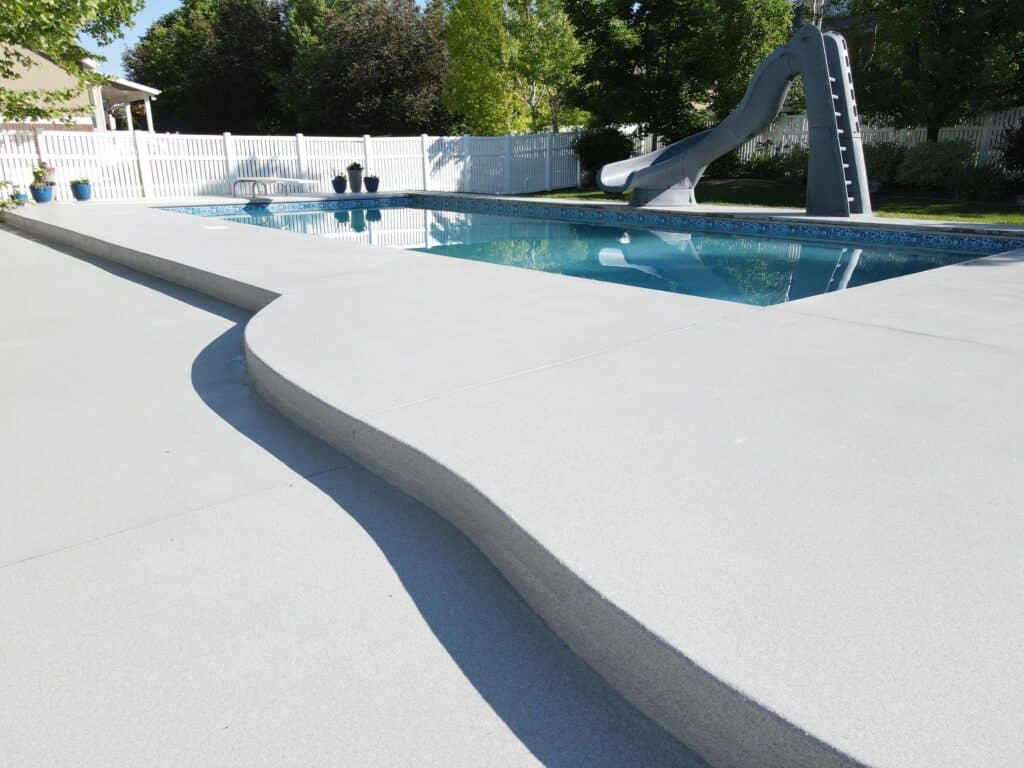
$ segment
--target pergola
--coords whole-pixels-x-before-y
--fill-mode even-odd
[[[96,127],[101,130],[109,126],[109,130],[116,130],[114,115],[120,108],[125,112],[128,132],[135,131],[131,115],[132,105],[139,102],[144,104],[147,131],[154,132],[153,114],[151,104],[161,92],[157,89],[120,78],[111,78],[107,83],[99,88],[100,103],[93,106],[97,110]]]

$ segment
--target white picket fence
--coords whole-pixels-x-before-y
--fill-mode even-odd
[[[1006,111],[986,114],[970,122],[941,129],[939,135],[940,140],[955,139],[966,139],[974,145],[978,154],[978,162],[982,164],[995,159],[993,150],[997,150],[1005,130],[1019,126],[1024,116],[1024,106]],[[792,115],[780,118],[767,130],[749,140],[739,148],[740,159],[745,161],[755,154],[775,154],[786,151],[795,146],[807,146],[807,118],[803,115]],[[909,146],[927,141],[927,130],[923,127],[900,129],[863,125],[862,130],[862,139],[865,144],[888,142]]]
[[[71,132],[41,131],[0,131],[0,177],[27,187],[35,164],[41,159],[56,167],[55,200],[71,200],[70,180],[85,177],[91,181],[95,199],[175,198],[230,194],[232,182],[242,176],[275,176],[316,180],[318,192],[332,192],[330,179],[355,160],[381,179],[381,191],[415,190],[454,191],[493,194],[515,194],[578,186],[581,182],[579,163],[571,147],[575,133],[551,133],[489,137],[466,136],[363,137],[261,136],[155,134],[140,132]]]

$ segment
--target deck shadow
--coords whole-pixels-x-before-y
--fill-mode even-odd
[[[543,765],[563,767],[676,766],[680,768],[706,768],[704,761],[629,704],[577,656],[545,625],[469,540],[438,515],[285,419],[257,396],[248,384],[244,365],[243,332],[250,313],[198,293],[76,251],[76,249],[47,245],[117,276],[228,320],[234,325],[207,345],[192,362],[191,380],[194,391],[220,418],[320,489],[365,530],[385,556],[430,629],[478,693]],[[332,453],[334,469],[314,475],[303,474],[312,453]],[[437,702],[438,717],[444,717],[444,701]]]

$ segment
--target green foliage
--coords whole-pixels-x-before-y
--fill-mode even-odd
[[[870,181],[883,185],[891,185],[897,181],[897,174],[906,154],[906,148],[894,142],[878,142],[862,146],[868,177]]]
[[[442,81],[449,68],[444,38],[444,21],[441,8],[436,2],[421,11],[412,0],[347,0],[326,5],[303,0],[288,7],[293,33],[294,61],[291,72],[283,78],[282,100],[300,129],[313,133],[335,135],[439,133],[449,129],[452,119],[442,102]]]
[[[123,63],[130,78],[162,89],[157,117],[160,128],[205,132],[273,133],[295,128],[281,109],[276,94],[275,79],[290,66],[290,53],[280,6],[265,0],[185,0],[179,8],[156,21],[136,45],[124,54]]]
[[[566,0],[566,9],[588,54],[580,69],[583,80],[574,97],[578,104],[592,113],[597,124],[636,123],[671,141],[716,123],[737,105],[748,85],[750,76],[766,55],[790,36],[793,8],[787,0]]]
[[[954,195],[957,199],[980,200],[997,200],[1009,197],[1012,193],[1014,186],[1014,180],[1002,167],[989,163],[966,167],[959,180],[959,184],[954,190]]]
[[[933,0],[849,0],[849,12],[863,22],[848,30],[858,87],[858,101],[861,112],[900,127],[926,125],[929,141],[937,141],[939,129],[974,114],[1011,105],[1024,91],[1024,19],[1019,0],[952,0],[944,3]]]
[[[1006,131],[1003,137],[1001,151],[1003,163],[1010,172],[1016,175],[1019,182],[1024,182],[1024,121],[1017,127]]]
[[[531,132],[538,132],[550,125],[555,132],[559,129],[560,119],[569,91],[580,81],[575,69],[583,60],[584,52],[560,0],[509,0],[506,6],[506,24],[511,44],[510,68],[519,94],[529,110]]]
[[[106,79],[101,75],[83,70],[79,63],[84,59],[103,59],[83,46],[82,37],[90,37],[101,45],[123,36],[123,30],[142,7],[141,0],[4,0],[0,4],[0,82],[8,81],[6,85],[0,85],[0,114],[13,121],[67,119],[77,111],[69,104],[86,86],[102,84]],[[32,51],[46,58],[77,79],[79,87],[59,90],[23,90],[12,87],[21,77],[24,70],[35,65],[25,50]]]
[[[527,130],[538,132],[549,126],[558,131],[567,108],[567,98],[580,79],[575,69],[583,60],[584,52],[560,0],[450,0],[446,33],[451,66],[445,82],[445,104],[462,119],[465,129],[478,134],[495,134]]]
[[[924,190],[949,194],[954,193],[965,170],[974,164],[974,149],[972,144],[965,140],[918,143],[908,148],[896,174],[896,180],[903,187],[914,190]]]
[[[1012,179],[1004,169],[994,164],[976,164],[976,153],[971,142],[964,140],[928,142],[915,145],[907,149],[896,176],[898,183],[906,189],[951,196],[960,199],[985,200],[998,199],[1009,195],[1012,188]]]
[[[465,130],[480,135],[502,134],[525,128],[526,120],[511,71],[512,41],[505,23],[504,3],[500,0],[453,0],[448,10],[445,38],[451,65],[444,82],[444,104],[459,117]]]
[[[581,167],[586,176],[591,179],[596,178],[598,172],[603,165],[630,157],[633,150],[633,142],[629,137],[622,134],[616,127],[604,127],[586,130],[573,140],[572,147],[579,159]]]
[[[739,176],[743,165],[739,155],[738,150],[734,150],[714,160],[707,168],[704,174],[704,179],[718,179],[733,178]]]
[[[157,116],[161,127],[201,132],[276,133],[300,130],[312,133],[353,135],[437,132],[448,129],[452,119],[441,103],[441,81],[447,69],[442,8],[434,2],[421,12],[412,0],[185,0],[181,7],[157,21],[124,59],[131,77],[163,89]]]
[[[808,151],[804,146],[794,146],[779,152],[771,153],[757,153],[753,155],[745,162],[737,162],[736,175],[757,179],[790,181],[796,183],[805,183],[807,179]]]

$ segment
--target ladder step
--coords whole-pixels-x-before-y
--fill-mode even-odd
[[[853,181],[851,180],[846,180],[845,184],[849,186],[853,184]]]
[[[833,93],[832,96],[833,100],[839,100],[840,97],[839,94]]]
[[[850,166],[851,165],[847,163],[843,163],[842,165],[843,169],[848,169]]]
[[[855,202],[855,198],[851,196],[849,198],[848,196],[848,201],[851,202]]]

